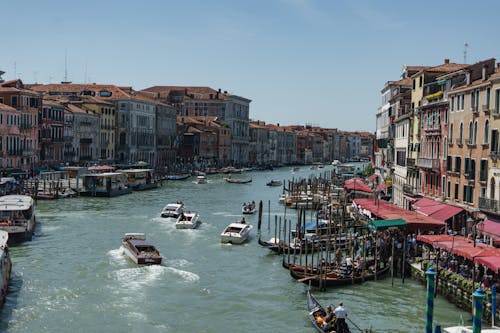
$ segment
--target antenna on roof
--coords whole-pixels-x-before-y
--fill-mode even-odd
[[[467,50],[468,46],[469,46],[467,42],[465,42],[464,45],[463,58],[464,56],[464,64],[468,63],[467,62]]]
[[[68,77],[67,64],[67,49],[65,49],[65,73],[63,82],[60,83],[66,84],[70,83],[72,83],[68,81]]]

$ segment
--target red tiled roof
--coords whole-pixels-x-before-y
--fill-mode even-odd
[[[1,103],[0,104],[0,109],[7,111],[17,111],[16,109],[8,105]]]

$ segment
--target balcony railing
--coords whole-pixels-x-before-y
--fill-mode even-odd
[[[485,210],[496,213],[500,212],[500,201],[483,197],[479,197],[479,208]]]
[[[425,158],[418,158],[417,161],[417,166],[422,168],[433,169],[439,169],[439,159]]]
[[[475,148],[476,146],[476,142],[471,138],[470,137],[467,141],[467,146],[470,148]]]

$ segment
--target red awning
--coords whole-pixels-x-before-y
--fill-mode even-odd
[[[477,257],[491,256],[495,256],[496,255],[500,256],[500,251],[495,248],[491,247],[484,247],[484,244],[482,244],[476,243],[476,247],[471,246],[473,247],[468,246],[466,247],[459,247],[453,248],[452,253],[461,256],[470,260],[472,260]],[[477,246],[480,245],[482,246]]]
[[[405,195],[403,195],[403,198],[410,202],[414,203],[415,202],[419,199],[416,198],[413,198],[409,196]]]
[[[418,212],[424,215],[429,216],[441,221],[445,221],[462,212],[463,210],[462,208],[446,204],[427,198],[423,198],[413,203],[413,208]]]
[[[375,174],[373,174],[366,178],[367,181],[372,181],[376,179],[377,179],[377,175]]]
[[[446,234],[440,234],[436,235],[417,235],[417,240],[420,241],[424,242],[431,245],[435,242],[444,241],[451,241],[453,238],[453,236]]]
[[[484,221],[478,224],[478,231],[482,234],[488,237],[492,238],[496,241],[500,241],[500,222],[497,222],[493,220],[487,219],[484,220]]]
[[[387,189],[387,185],[384,183],[381,184],[376,187],[377,192],[378,191],[383,191]]]
[[[482,265],[487,267],[497,274],[500,273],[500,256],[480,256],[482,257],[478,257],[474,258],[474,262]]]
[[[460,236],[456,236],[455,238],[450,241],[444,241],[434,242],[432,245],[436,248],[443,249],[449,251],[453,251],[451,250],[460,247],[468,247],[473,248],[474,246],[473,241],[472,239],[468,239]],[[476,246],[478,246],[478,243],[476,243]]]
[[[344,186],[344,190],[350,190],[359,191],[368,193],[372,193],[373,192],[371,188],[366,184],[365,184],[361,178],[351,178],[353,179],[346,180]]]

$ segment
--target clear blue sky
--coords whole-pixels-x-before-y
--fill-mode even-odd
[[[120,0],[52,1],[7,1],[2,8],[2,45],[0,53],[0,69],[6,72],[3,79],[13,79],[16,74],[26,83],[54,83],[64,80],[66,53],[68,79],[75,83],[91,82],[129,85],[138,90],[155,85],[179,85],[208,86],[251,99],[250,117],[272,123],[289,124],[310,124],[347,130],[362,130],[375,131],[375,113],[381,102],[380,91],[386,81],[398,79],[403,65],[438,65],[447,57],[453,62],[463,62],[464,43],[468,42],[467,63],[493,57],[499,59],[499,27],[500,0],[455,1],[287,0],[225,0],[137,1]]]

